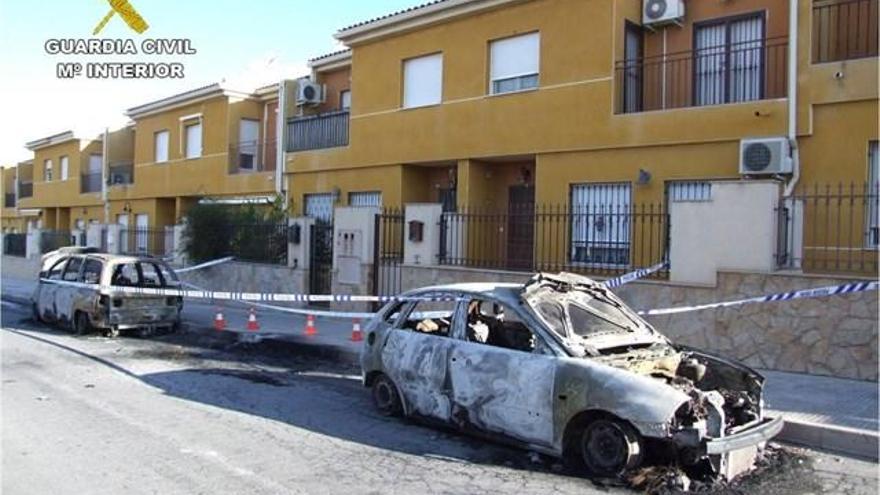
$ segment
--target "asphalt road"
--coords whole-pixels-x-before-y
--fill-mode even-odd
[[[568,472],[551,459],[397,419],[382,417],[373,412],[367,391],[360,386],[356,369],[256,347],[244,347],[190,333],[153,339],[77,337],[32,323],[22,308],[3,301],[0,353],[2,360],[2,488],[3,494],[130,493],[192,494],[307,493],[604,493],[634,493],[623,487],[603,487]],[[801,450],[802,455],[751,479],[739,490],[723,493],[877,493],[877,464]]]

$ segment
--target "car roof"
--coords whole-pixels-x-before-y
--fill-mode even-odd
[[[141,261],[165,262],[159,258],[148,256],[126,255],[120,255],[107,253],[93,252],[79,253],[81,252],[59,252],[54,254],[59,260],[63,257],[74,257],[76,256],[92,258],[96,258],[106,262],[119,263],[129,263]]]
[[[517,300],[523,287],[523,284],[492,282],[486,283],[461,283],[438,285],[416,289],[408,292],[407,295],[414,295],[430,293],[447,292],[451,292],[471,295],[475,296],[492,297],[496,299],[507,300]]]

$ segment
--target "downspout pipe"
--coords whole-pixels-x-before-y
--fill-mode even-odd
[[[798,76],[798,43],[799,9],[797,0],[789,0],[789,34],[788,57],[788,138],[791,148],[793,173],[784,191],[784,197],[789,198],[793,193],[800,179],[800,172],[799,149],[797,138]]]

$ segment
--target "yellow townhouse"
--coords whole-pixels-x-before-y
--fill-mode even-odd
[[[104,211],[102,198],[104,142],[103,135],[89,138],[77,136],[71,130],[29,142],[25,145],[34,155],[32,163],[18,166],[19,185],[18,210],[38,210],[37,226],[46,231],[68,232],[74,229],[85,230],[88,223],[100,223],[104,221]]]
[[[130,158],[109,162],[108,222],[143,230],[158,229],[178,223],[192,205],[206,199],[235,203],[268,201],[275,197],[278,165],[277,115],[278,97],[277,84],[250,91],[233,90],[220,84],[214,84],[128,109],[126,115],[133,121],[132,154]]]
[[[709,181],[765,178],[784,182],[791,212],[828,224],[836,212],[809,210],[815,184],[825,200],[859,203],[848,212],[848,244],[862,256],[877,244],[876,195],[866,183],[876,184],[878,124],[877,31],[877,0],[740,0],[727,2],[680,0],[438,0],[341,29],[335,36],[351,50],[312,60],[312,78],[300,82],[295,103],[299,110],[288,122],[287,186],[295,212],[327,216],[328,205],[375,204],[398,206],[413,202],[441,202],[445,211],[469,215],[485,211],[485,227],[504,232],[501,239],[469,240],[478,243],[501,242],[497,252],[509,268],[532,261],[537,251],[555,250],[567,261],[615,263],[620,255],[636,266],[662,257],[662,245],[638,256],[639,224],[651,224],[671,199],[712,194]],[[597,212],[580,226],[573,216],[557,222],[553,213]],[[581,251],[577,245],[603,238],[607,248]],[[648,226],[656,244],[668,232]],[[553,235],[561,239],[550,247],[539,245]],[[810,244],[809,225],[804,225],[805,244]],[[812,244],[829,243],[814,236]],[[623,215],[644,211],[640,218]]]
[[[26,232],[26,221],[24,216],[20,215],[17,209],[17,194],[16,190],[17,184],[17,166],[5,166],[0,169],[2,173],[3,194],[2,223],[2,233],[21,233]]]

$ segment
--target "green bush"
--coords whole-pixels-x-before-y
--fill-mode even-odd
[[[184,250],[188,258],[195,263],[231,256],[244,260],[262,262],[285,262],[287,248],[285,231],[277,226],[286,224],[286,214],[281,204],[263,205],[244,205],[198,204],[190,208],[184,219],[185,223],[183,235]]]

